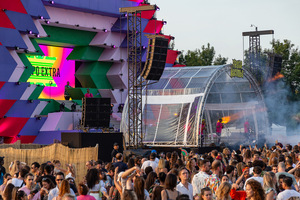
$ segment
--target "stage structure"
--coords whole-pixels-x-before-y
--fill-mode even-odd
[[[243,78],[230,77],[231,65],[222,65],[220,66],[182,67],[170,68],[166,68],[161,78],[158,82],[148,86],[146,95],[146,89],[143,89],[143,121],[145,128],[145,137],[143,142],[145,145],[154,146],[207,146],[216,141],[215,133],[217,119],[222,118],[225,126],[222,131],[221,142],[227,143],[231,145],[241,143],[248,139],[244,132],[244,123],[247,117],[249,121],[251,129],[251,139],[256,140],[261,139],[266,134],[268,134],[268,122],[266,110],[263,97],[259,87],[254,77],[247,69],[243,69]],[[202,145],[199,135],[202,119],[206,120],[205,140]],[[124,135],[128,134],[126,124],[123,118],[120,131],[124,131]],[[126,103],[123,111],[127,111],[128,108]]]

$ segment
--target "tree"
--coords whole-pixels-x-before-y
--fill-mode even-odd
[[[219,54],[217,58],[215,58],[215,51],[213,46],[212,46],[208,43],[206,47],[203,44],[201,48],[202,49],[195,49],[194,51],[188,50],[186,54],[184,54],[182,53],[179,57],[179,63],[188,66],[209,66],[213,64],[218,65],[222,64],[226,64],[228,58],[225,58],[220,55]]]

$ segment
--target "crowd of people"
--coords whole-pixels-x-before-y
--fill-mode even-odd
[[[112,161],[105,163],[101,160],[85,162],[86,174],[83,178],[76,175],[76,166],[69,164],[63,167],[58,160],[45,163],[34,162],[30,166],[19,161],[14,161],[7,170],[3,166],[4,158],[0,157],[0,180],[1,184],[0,191],[1,198],[5,200],[24,200],[28,199],[39,200],[69,200],[73,199],[84,200],[98,200],[102,199],[123,200],[191,200],[195,199],[206,200],[246,200],[291,200],[300,199],[300,149],[298,145],[292,146],[288,144],[284,146],[280,143],[276,143],[276,145],[269,147],[265,145],[261,147],[255,146],[240,146],[239,149],[219,148],[207,153],[199,154],[192,151],[188,152],[184,149],[172,152],[157,152],[153,149],[150,154],[142,156],[131,154],[125,157],[118,149],[118,144],[114,144],[114,148],[112,152]]]

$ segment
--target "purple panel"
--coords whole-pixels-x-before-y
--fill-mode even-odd
[[[18,30],[14,29],[4,28],[0,27],[0,41],[2,44],[4,46],[12,48],[18,47],[22,49],[27,49],[27,47],[25,43]]]
[[[43,16],[44,19],[48,19],[50,18],[41,0],[21,0],[22,3],[28,14],[32,16],[37,18],[41,16]]]
[[[42,117],[41,119],[34,118],[30,118],[27,122],[23,128],[20,132],[19,135],[36,135],[34,136],[38,135],[40,129],[43,125],[47,118],[46,117]]]
[[[6,82],[0,90],[0,99],[15,99],[19,100],[29,85],[30,83],[28,82],[24,83],[20,83],[20,85],[16,84],[18,83],[10,82]]]
[[[143,46],[148,47],[149,38],[148,40],[147,36],[145,36],[145,33],[142,33],[142,38],[141,36],[142,43],[141,41],[142,45]],[[124,40],[122,42],[120,46],[120,47],[125,48],[127,48],[127,35]]]
[[[122,33],[127,33],[127,18],[123,17],[123,18],[120,19],[120,18],[115,22],[111,29],[112,32],[118,32],[118,34],[121,30]]]
[[[16,29],[20,31],[25,32],[32,31],[32,34],[37,34],[39,33],[30,15],[17,12],[7,10],[6,13],[10,20],[13,24]]]
[[[44,5],[50,5],[56,7],[64,8],[69,9],[86,12],[90,13],[99,14],[107,16],[118,17],[120,16],[119,9],[121,7],[129,7],[138,6],[139,4],[140,3],[130,1],[118,0],[54,0],[55,4],[52,4],[48,3],[51,1],[48,0],[43,0]]]
[[[42,144],[47,145],[52,144],[55,139],[61,141],[61,131],[41,131],[43,132],[39,132],[36,138],[33,143],[36,144]]]
[[[166,63],[165,66],[166,67],[173,67],[173,64]]]
[[[8,81],[11,75],[15,69],[15,68],[17,65],[17,64],[9,52],[4,46],[0,45],[0,81]]]
[[[39,104],[40,100],[32,100],[32,104],[31,101],[23,100],[18,100],[18,102],[17,100],[6,114],[6,116],[11,117],[17,117],[30,118],[30,117],[37,106]]]

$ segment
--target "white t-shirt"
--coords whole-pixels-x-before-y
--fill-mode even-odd
[[[246,190],[246,185],[248,181],[252,179],[258,181],[260,184],[261,182],[262,188],[263,186],[263,177],[252,177],[248,178],[245,182],[244,186],[244,190]]]
[[[291,197],[300,197],[300,193],[297,192],[297,191],[290,189],[286,189],[288,190],[285,190],[279,193],[277,197],[277,200],[286,200],[290,198]]]
[[[176,186],[176,190],[179,192],[181,193],[179,194],[187,194],[191,200],[193,199],[193,187],[189,182],[188,185],[188,190],[181,182]]]
[[[145,170],[146,167],[151,166],[154,172],[158,165],[155,161],[147,160],[149,161],[145,161],[142,165],[141,169]]]
[[[7,182],[9,183],[11,183],[16,187],[20,187],[25,186],[25,182],[24,181],[17,178],[12,178],[11,181]]]

